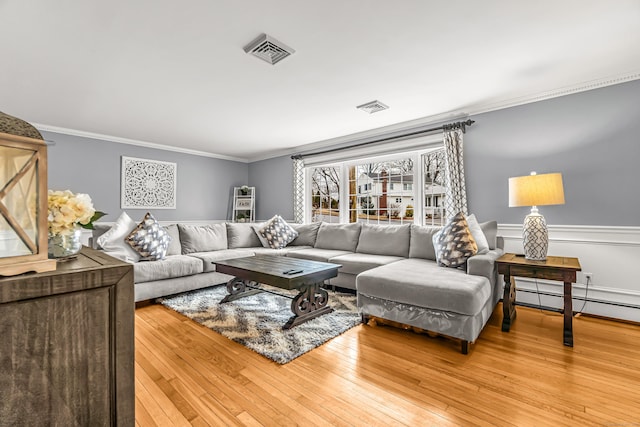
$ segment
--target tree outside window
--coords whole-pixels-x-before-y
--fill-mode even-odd
[[[445,165],[444,150],[440,149],[427,153],[423,155],[424,187],[424,212],[426,225],[443,225],[445,216],[443,200],[445,195],[444,172]]]
[[[340,182],[339,167],[320,167],[311,169],[311,207],[312,211],[311,222],[327,222],[336,223],[340,221],[339,215],[340,199]]]

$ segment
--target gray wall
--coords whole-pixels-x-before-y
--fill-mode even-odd
[[[521,223],[529,208],[508,208],[508,177],[526,175],[533,171],[540,173],[561,172],[563,176],[566,204],[556,206],[543,206],[539,209],[550,225],[593,225],[640,226],[640,188],[638,184],[638,163],[640,159],[640,80],[621,84],[483,114],[473,117],[476,122],[465,134],[465,162],[469,207],[481,220],[496,219],[500,223]]]
[[[529,208],[508,208],[508,177],[526,175],[533,171],[540,173],[559,172],[563,174],[566,205],[539,207],[550,225],[585,225],[640,226],[640,186],[638,168],[640,157],[640,80],[621,84],[478,115],[471,118],[477,121],[465,134],[465,163],[469,208],[482,221],[494,219],[501,223],[521,224]],[[278,212],[285,218],[292,217],[292,161],[285,156],[249,164],[249,183],[258,187],[258,218],[267,218]]]
[[[465,137],[465,164],[470,212],[475,212],[480,220],[496,219],[501,223],[521,224],[528,208],[508,208],[508,178],[530,173],[561,172],[564,178],[566,205],[539,207],[550,225],[593,225],[640,226],[640,195],[637,168],[640,157],[640,114],[639,110],[640,80],[473,116],[475,124],[467,130]],[[221,220],[230,218],[231,187],[247,184],[255,186],[257,192],[256,219],[267,219],[277,213],[288,219],[293,219],[292,162],[288,155],[248,164],[43,131],[44,138],[55,142],[49,149],[49,188],[89,193],[97,209],[110,213],[103,221],[115,221],[120,212],[120,172],[121,156],[176,162],[178,166],[177,210],[150,210],[159,220]],[[147,211],[142,210],[126,210],[136,220]]]
[[[289,155],[251,163],[249,167],[249,184],[256,187],[256,219],[263,220],[271,218],[273,215],[278,214],[287,220],[292,220],[294,216],[293,211],[293,163]]]
[[[42,131],[44,139],[55,142],[48,147],[48,188],[58,190],[68,190],[89,194],[96,209],[110,214],[101,221],[115,221],[122,211],[120,207],[120,186],[121,156],[136,157],[146,159],[173,162],[177,163],[177,209],[126,209],[127,213],[136,221],[140,220],[148,210],[159,220],[223,220],[231,217],[230,212],[232,187],[248,184],[248,165],[243,163],[106,141]]]

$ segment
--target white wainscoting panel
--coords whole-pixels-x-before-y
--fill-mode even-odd
[[[582,269],[578,274],[577,283],[573,287],[573,311],[580,311],[584,304],[584,312],[603,316],[640,322],[640,227],[586,226],[561,226],[549,225],[549,255],[575,257],[579,259]],[[517,289],[522,290],[517,293],[517,301],[538,305],[539,301],[535,286],[544,293],[550,293],[558,296],[541,295],[540,299],[543,306],[559,308],[563,306],[562,300],[563,286],[561,282],[517,278],[516,283]],[[522,253],[522,225],[508,224],[499,224],[498,234],[505,238],[505,252]],[[586,305],[583,300],[587,290],[584,273],[591,273],[593,278],[589,285]]]

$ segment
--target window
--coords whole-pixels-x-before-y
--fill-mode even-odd
[[[361,160],[342,160],[331,163],[331,159],[321,159],[329,163],[315,162],[305,167],[306,181],[305,220],[313,222],[321,221],[337,223],[355,222],[377,224],[405,224],[410,223],[434,225],[442,225],[445,217],[443,201],[445,196],[444,171],[444,152],[440,143],[436,141],[432,148],[391,155],[365,158]]]
[[[311,222],[319,222],[321,221],[335,223],[340,222],[339,210],[340,210],[340,167],[320,167],[310,169],[311,191]]]
[[[409,210],[410,216],[407,216],[406,206],[412,197],[411,184],[413,180],[413,160],[409,158],[402,158],[393,160],[351,164],[347,166],[349,171],[349,191],[348,222],[355,222],[386,224],[400,224],[413,222],[413,211]],[[356,191],[356,188],[364,188],[364,192]],[[406,198],[407,202],[403,203]]]
[[[445,214],[444,209],[443,199],[445,195],[444,172],[445,165],[444,150],[440,149],[423,155],[424,193],[424,224],[429,225],[444,225]]]

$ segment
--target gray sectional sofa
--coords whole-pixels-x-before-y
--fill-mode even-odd
[[[490,249],[468,260],[466,270],[438,266],[432,239],[439,227],[408,225],[331,224],[327,223],[291,224],[299,233],[298,237],[282,249],[264,248],[250,223],[223,223],[204,225],[172,224],[166,227],[173,239],[165,259],[158,261],[142,261],[134,263],[135,301],[141,301],[227,282],[232,277],[215,271],[215,261],[261,254],[273,254],[340,264],[339,275],[326,284],[356,290],[359,308],[365,321],[371,315],[461,339],[463,354],[468,352],[468,343],[475,341],[489,318],[501,296],[503,287],[494,262],[503,252],[503,241],[497,234],[497,222],[480,223]],[[93,234],[93,242],[110,227],[97,224]]]

